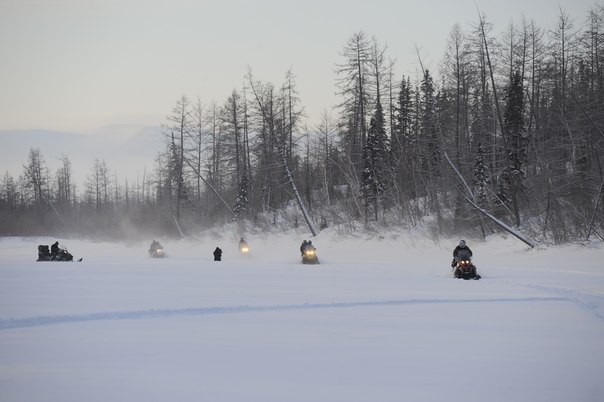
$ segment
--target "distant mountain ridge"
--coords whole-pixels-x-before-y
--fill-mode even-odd
[[[104,160],[113,173],[117,173],[118,181],[127,178],[133,179],[145,170],[149,172],[154,169],[154,161],[158,153],[164,151],[165,147],[160,126],[126,125],[114,125],[99,128],[87,133],[80,133],[40,129],[22,130],[0,130],[0,141],[3,145],[0,149],[0,173],[3,177],[6,172],[15,178],[19,177],[23,171],[23,165],[27,163],[27,159],[31,148],[39,148],[45,161],[53,176],[60,163],[63,154],[71,160],[74,179],[80,189],[93,165],[95,159]]]

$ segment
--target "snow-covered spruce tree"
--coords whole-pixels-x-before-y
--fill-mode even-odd
[[[360,171],[363,163],[362,158],[362,149],[366,141],[367,129],[366,124],[371,96],[368,83],[369,69],[369,62],[371,55],[371,48],[366,34],[361,31],[352,35],[345,45],[341,53],[344,58],[344,62],[336,66],[338,95],[342,96],[342,101],[339,106],[344,129],[341,134],[343,148],[353,165],[355,172]]]
[[[180,219],[182,208],[185,202],[188,201],[188,194],[183,169],[184,168],[181,150],[183,146],[175,141],[174,134],[172,134],[169,147],[168,170],[168,175],[167,179],[169,183],[170,195],[170,212],[176,220]]]
[[[2,185],[0,187],[0,221],[4,223],[0,227],[0,236],[7,236],[24,231],[22,228],[24,218],[23,214],[24,206],[23,204],[19,205],[19,201],[24,199],[20,195],[18,182],[7,172],[6,172],[2,181]]]
[[[485,162],[484,161],[482,144],[478,143],[476,151],[476,155],[474,163],[473,176],[473,190],[477,205],[483,208],[487,206],[489,197],[488,196],[488,187],[490,184],[490,179]]]
[[[192,127],[190,139],[191,147],[189,151],[189,159],[192,166],[197,172],[201,172],[203,167],[203,162],[204,150],[211,137],[208,128],[209,120],[206,111],[199,98],[194,105],[191,113],[192,117]],[[202,192],[204,185],[201,176],[196,174],[193,191],[195,202],[194,208],[198,210],[198,213],[201,213],[202,203]]]
[[[420,86],[419,125],[419,131],[420,135],[419,144],[421,163],[421,172],[426,193],[429,200],[431,209],[438,212],[440,211],[438,203],[438,179],[441,175],[441,159],[442,155],[440,138],[438,134],[437,128],[436,102],[434,81],[428,70],[426,70]]]
[[[249,182],[246,171],[244,168],[240,186],[239,192],[235,199],[233,210],[235,214],[235,219],[239,220],[244,218],[247,214],[248,208],[248,195],[247,197]]]
[[[470,118],[471,122],[470,126],[471,144],[472,148],[476,153],[477,145],[480,144],[484,153],[491,156],[485,160],[485,164],[489,169],[493,167],[494,145],[494,134],[497,130],[497,123],[490,93],[487,87],[483,93],[479,88],[475,88],[473,96],[470,111]]]
[[[19,197],[18,184],[16,180],[6,171],[3,178],[2,185],[0,192],[0,206],[3,206],[0,209],[4,209],[10,213],[11,212],[16,211],[19,205]]]
[[[362,172],[361,195],[365,202],[365,219],[367,224],[369,205],[373,203],[374,217],[378,221],[378,202],[385,189],[386,177],[388,173],[388,140],[384,126],[384,117],[381,103],[378,99],[375,113],[371,120],[366,142],[363,151],[364,168]]]
[[[68,157],[63,154],[61,158],[61,165],[56,173],[56,184],[57,186],[55,198],[57,203],[60,207],[67,208],[72,201],[72,191],[73,187],[72,178],[72,173],[71,162]]]
[[[317,153],[316,159],[317,179],[322,185],[323,191],[327,206],[331,206],[330,199],[334,192],[334,186],[338,172],[334,157],[337,152],[335,149],[336,124],[328,110],[324,110],[321,115],[321,120],[314,130],[317,137],[317,143],[316,147]]]
[[[419,150],[418,151],[416,137],[413,128],[413,123],[415,116],[415,106],[413,102],[414,91],[409,77],[402,79],[395,109],[395,121],[390,143],[391,147],[391,168],[395,176],[395,185],[400,193],[400,198],[407,199],[412,199],[417,196],[417,192],[415,176],[417,171]]]
[[[190,136],[192,121],[190,109],[190,102],[187,97],[183,95],[177,102],[171,113],[167,118],[169,122],[167,127],[164,127],[166,131],[166,136],[170,144],[170,153],[169,164],[170,176],[172,183],[175,187],[176,192],[173,199],[173,206],[176,219],[179,219],[181,215],[181,206],[186,197],[184,164],[185,166],[185,140]]]
[[[523,85],[520,72],[517,70],[510,79],[510,84],[507,89],[506,94],[506,103],[504,113],[504,121],[507,133],[506,148],[508,162],[505,168],[509,182],[509,199],[512,205],[516,226],[520,225],[519,195],[523,190],[525,173],[523,169],[527,159],[527,152],[528,140],[524,126],[524,96]]]
[[[94,210],[98,213],[102,210],[106,209],[109,205],[109,194],[108,190],[109,184],[109,168],[104,160],[95,159],[95,160],[85,183],[85,198],[89,204],[94,206]]]
[[[49,180],[49,171],[46,165],[46,163],[39,148],[30,148],[28,157],[28,161],[26,165],[24,165],[23,180],[26,189],[32,191],[32,204],[36,209],[41,210],[45,209],[46,203],[45,197],[48,192]]]
[[[219,118],[223,133],[223,150],[227,159],[225,169],[231,177],[226,180],[232,182],[235,186],[241,182],[242,178],[242,172],[245,166],[245,154],[243,150],[243,101],[235,89],[231,94],[220,111]]]
[[[262,205],[259,209],[263,211],[270,209],[274,211],[282,207],[291,200],[291,195],[281,181],[288,180],[296,200],[313,236],[318,234],[299,193],[289,166],[287,158],[287,148],[290,125],[295,123],[295,120],[290,120],[288,116],[293,114],[296,109],[289,109],[294,106],[294,102],[287,97],[276,97],[274,91],[274,87],[271,83],[266,85],[254,80],[250,71],[248,81],[255,100],[254,104],[259,132],[257,137],[258,141],[256,147],[259,152],[258,158],[259,166],[254,177],[262,181],[256,184],[256,188],[260,187],[262,199]],[[294,163],[299,158],[291,158]],[[283,106],[286,98],[287,105]]]
[[[442,68],[442,73],[444,84],[443,94],[447,91],[450,95],[450,112],[452,121],[448,126],[448,132],[453,133],[454,155],[455,164],[464,170],[462,166],[462,161],[466,159],[467,153],[469,149],[466,145],[468,142],[467,121],[470,105],[468,85],[472,68],[470,62],[470,44],[465,33],[462,30],[459,24],[455,24],[452,29],[449,35],[447,47]]]
[[[26,214],[26,219],[30,221],[26,230],[31,233],[31,231],[36,231],[36,227],[47,223],[48,219],[47,211],[49,206],[48,202],[50,181],[49,174],[49,170],[39,148],[30,148],[28,158],[27,164],[23,166],[23,174],[21,178],[22,186],[21,198],[27,202],[31,208],[31,214]]]
[[[293,159],[296,152],[296,144],[298,139],[295,135],[304,112],[296,85],[295,76],[291,68],[286,74],[284,83],[281,89],[281,119],[283,123],[285,142],[286,154],[288,165],[293,166],[294,162]]]
[[[436,101],[435,87],[433,79],[428,70],[426,70],[421,86],[422,116],[421,126],[423,140],[425,145],[425,154],[427,166],[431,181],[440,176],[441,146],[437,130]]]
[[[276,129],[277,101],[272,83],[265,83],[255,80],[250,69],[246,78],[251,91],[252,101],[249,109],[252,131],[257,132],[251,149],[256,166],[254,172],[252,186],[255,190],[253,196],[250,200],[252,209],[259,212],[264,212],[281,207],[277,203],[281,187],[277,181],[281,178],[280,171]]]

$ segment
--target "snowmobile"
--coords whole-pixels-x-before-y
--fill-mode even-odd
[[[471,260],[471,253],[467,250],[460,250],[455,258],[456,264],[454,268],[454,277],[466,280],[472,279],[477,280],[482,277],[477,273],[477,269]]]
[[[165,253],[163,247],[159,246],[152,249],[149,249],[149,253],[150,257],[155,258],[163,258],[165,257]]]
[[[38,245],[38,261],[73,261],[73,255],[65,249],[58,249],[54,256],[49,250],[49,245]],[[77,260],[81,261],[82,259]]]
[[[308,245],[304,248],[302,256],[302,263],[305,264],[319,264],[319,260],[316,254],[316,249],[313,245]]]
[[[250,253],[250,249],[248,243],[243,241],[239,243],[239,249],[240,253],[244,255],[248,255]]]

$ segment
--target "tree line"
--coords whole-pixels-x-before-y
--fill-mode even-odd
[[[527,20],[511,24],[498,35],[482,13],[467,29],[454,24],[447,39],[446,51],[435,72],[425,67],[418,52],[419,70],[414,76],[396,75],[396,60],[389,55],[387,46],[362,31],[352,34],[341,49],[334,86],[340,101],[332,110],[325,111],[314,126],[308,127],[293,71],[286,72],[280,85],[256,79],[250,68],[241,88],[234,89],[225,102],[205,104],[182,95],[162,126],[166,150],[157,155],[154,168],[137,183],[121,182],[104,161],[95,160],[82,190],[73,183],[69,158],[65,155],[57,172],[50,172],[39,149],[32,147],[18,179],[5,174],[0,187],[1,234],[36,234],[51,231],[70,233],[121,233],[145,231],[177,235],[233,221],[243,225],[299,225],[302,212],[321,227],[336,225],[344,230],[429,223],[437,233],[490,234],[500,229],[476,210],[481,208],[506,223],[527,231],[533,236],[559,243],[596,236],[604,239],[604,180],[602,147],[604,143],[604,7],[595,5],[582,22],[576,23],[562,9],[552,28],[546,30]]]

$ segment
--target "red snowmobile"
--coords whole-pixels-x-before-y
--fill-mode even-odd
[[[481,277],[477,272],[476,266],[472,263],[471,259],[471,255],[469,251],[465,250],[460,250],[455,258],[456,263],[454,268],[453,277],[467,280],[472,279],[477,280],[481,278]]]

